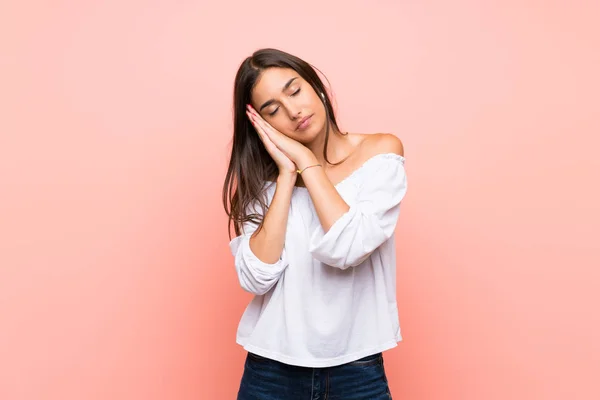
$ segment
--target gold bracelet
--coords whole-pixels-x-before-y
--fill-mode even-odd
[[[302,170],[297,170],[297,173],[302,174],[302,172],[303,172],[307,169],[313,167],[321,166],[321,164],[314,164],[316,165],[311,165],[306,167]]]

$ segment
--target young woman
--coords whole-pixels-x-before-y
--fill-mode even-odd
[[[236,341],[248,351],[237,399],[284,400],[307,399],[374,400],[391,398],[383,363],[382,352],[396,346],[401,337],[396,299],[395,249],[394,236],[400,205],[407,188],[402,142],[392,134],[365,134],[340,132],[330,99],[320,78],[308,63],[290,54],[273,49],[261,49],[242,62],[235,79],[234,100],[234,133],[231,157],[223,192],[225,207],[237,235],[230,243],[240,286],[255,296],[242,315]]]

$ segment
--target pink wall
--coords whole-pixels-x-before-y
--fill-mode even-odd
[[[393,393],[399,399],[489,400],[500,399],[598,399],[600,362],[599,257],[600,38],[598,2],[520,1],[362,1],[246,2],[155,1],[13,2],[0,6],[0,400],[87,400],[232,399],[237,389],[244,353],[234,342],[238,319],[249,298],[237,285],[220,200],[230,131],[232,80],[239,61],[257,47],[277,46],[312,61],[328,76],[337,95],[341,128],[357,132],[393,131],[404,141],[411,185],[398,230],[398,293],[404,341],[386,357]]]

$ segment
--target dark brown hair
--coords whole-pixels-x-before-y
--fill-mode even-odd
[[[258,50],[242,62],[235,77],[233,99],[233,139],[230,160],[223,188],[222,199],[225,210],[229,218],[229,234],[231,238],[231,223],[233,222],[236,235],[242,234],[242,224],[250,221],[258,224],[258,229],[262,228],[262,216],[267,210],[266,200],[263,196],[266,182],[275,180],[278,174],[278,168],[264,146],[246,114],[246,104],[251,103],[251,93],[259,77],[264,70],[275,67],[293,69],[316,91],[324,105],[327,117],[324,155],[327,162],[327,145],[331,126],[339,132],[332,105],[327,92],[314,67],[300,58],[277,49],[267,48]],[[257,214],[256,204],[262,210]],[[253,207],[253,213],[249,207]]]

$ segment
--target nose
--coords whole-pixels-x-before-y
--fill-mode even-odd
[[[291,104],[288,108],[288,113],[291,119],[295,120],[301,117],[301,109],[300,107],[296,107],[292,105]]]

